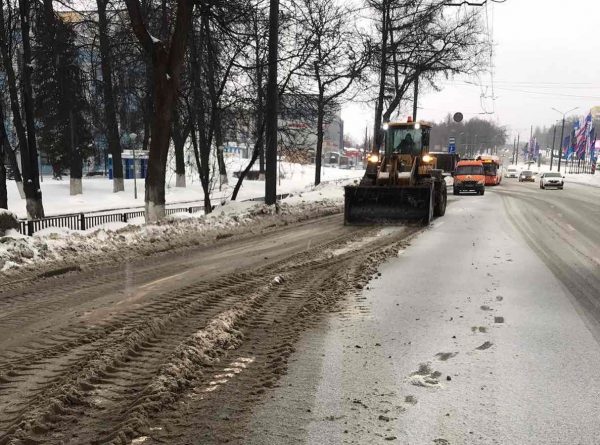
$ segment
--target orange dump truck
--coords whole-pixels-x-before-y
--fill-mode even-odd
[[[458,162],[453,173],[454,181],[453,191],[454,195],[458,195],[460,192],[467,191],[474,191],[483,196],[485,189],[485,176],[484,167],[482,161],[468,160],[463,160]]]

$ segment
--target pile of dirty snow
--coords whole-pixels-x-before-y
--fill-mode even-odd
[[[24,236],[11,229],[0,238],[0,270],[4,276],[13,275],[21,271],[47,269],[55,266],[74,265],[78,267],[107,260],[118,262],[136,256],[196,245],[206,245],[216,240],[246,233],[260,231],[267,228],[340,212],[343,201],[343,187],[338,185],[325,185],[305,193],[290,197],[273,206],[252,202],[231,202],[219,207],[209,215],[193,214],[173,214],[156,224],[128,224],[116,223],[83,232],[66,229],[48,228],[36,233],[33,237]]]

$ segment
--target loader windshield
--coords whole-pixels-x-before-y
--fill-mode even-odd
[[[387,136],[386,151],[387,154],[396,153],[416,156],[420,156],[423,140],[423,129],[405,128],[406,127],[394,128],[393,127],[388,130]]]

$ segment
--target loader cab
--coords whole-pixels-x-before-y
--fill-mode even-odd
[[[373,153],[369,156],[366,171],[366,180],[385,182],[387,177],[385,172],[392,171],[398,172],[401,183],[414,182],[417,175],[427,175],[429,170],[436,167],[434,162],[420,162],[429,151],[431,124],[420,121],[414,122],[410,119],[406,122],[390,122],[383,125],[384,138],[383,144],[378,151]]]
[[[429,139],[431,126],[423,122],[397,122],[389,123],[385,136],[385,155],[389,156],[393,154],[406,155],[413,157],[419,157],[429,152]]]

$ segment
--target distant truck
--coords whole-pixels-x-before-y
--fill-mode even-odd
[[[480,195],[484,195],[485,189],[485,175],[483,161],[469,160],[458,161],[455,171],[453,173],[454,180],[453,193],[455,196],[464,191],[474,191]]]
[[[460,160],[460,156],[456,153],[440,152],[430,152],[429,154],[435,158],[437,162],[437,168],[443,170],[444,173],[451,174],[455,169],[457,164]]]

